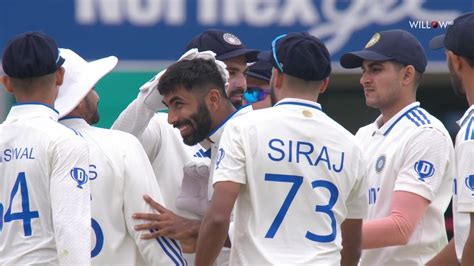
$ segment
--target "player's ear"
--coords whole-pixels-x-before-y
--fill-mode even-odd
[[[446,53],[447,61],[451,63],[450,64],[454,71],[458,72],[461,69],[462,65],[461,58],[457,55],[452,52],[452,51],[447,50],[445,51]]]
[[[409,65],[403,68],[404,73],[403,74],[402,83],[404,86],[408,86],[413,82],[414,82],[416,76],[416,72],[415,68],[411,65]]]
[[[0,76],[0,83],[2,83],[5,88],[5,89],[8,93],[13,94],[14,92],[13,87],[11,85],[10,78],[6,76]]]
[[[62,67],[61,67],[55,72],[56,80],[56,86],[61,86],[63,82],[65,73],[65,69]]]
[[[320,90],[319,88],[319,93],[321,94],[325,92],[328,86],[329,82],[329,77],[327,77],[327,78],[321,81]]]
[[[210,89],[205,97],[205,101],[207,104],[210,111],[214,111],[218,110],[222,100],[223,100],[222,96],[218,89]]]

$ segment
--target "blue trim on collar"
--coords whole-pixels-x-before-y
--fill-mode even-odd
[[[210,137],[211,136],[216,132],[223,126],[224,126],[226,122],[230,119],[237,113],[244,108],[240,108],[242,109],[239,109],[235,111],[231,114],[223,121],[219,124],[216,128],[209,132],[208,136]]]
[[[81,117],[75,116],[66,116],[58,120],[59,121],[74,119],[82,119]]]
[[[49,105],[45,104],[46,103],[34,102],[19,102],[21,103],[16,103],[12,105],[14,106],[31,105],[41,105],[47,107],[51,109],[59,115],[59,112],[55,109]]]
[[[318,106],[305,103],[298,102],[286,101],[288,102],[284,102],[278,103],[274,105],[275,107],[281,105],[298,105],[312,108],[316,109],[320,111],[322,111],[323,110],[319,107]]]
[[[399,121],[403,118],[410,112],[419,107],[419,105],[417,105],[413,107],[408,110],[402,115],[397,118],[394,122],[383,134],[385,136],[389,135],[388,134]]]

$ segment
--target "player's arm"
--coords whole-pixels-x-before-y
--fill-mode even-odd
[[[158,111],[161,104],[161,97],[157,89],[159,77],[165,70],[163,70],[152,79],[141,86],[137,98],[124,109],[112,126],[112,129],[118,130],[132,134],[139,139],[149,158],[151,160],[158,151],[161,138],[160,123],[151,123],[156,111]]]
[[[458,265],[459,263],[457,259],[455,248],[454,238],[452,238],[446,246],[434,257],[425,265],[428,266],[449,265]]]
[[[77,136],[67,135],[69,136],[58,139],[50,148],[49,152],[51,160],[50,194],[51,200],[52,218],[59,261],[61,265],[90,265],[91,261],[91,211],[90,188],[87,176],[89,165],[89,154],[87,146],[84,140]]]
[[[438,194],[441,187],[447,184],[452,184],[452,180],[443,180],[447,170],[450,176],[455,176],[452,172],[452,160],[453,150],[451,140],[436,129],[432,128],[420,128],[407,143],[404,156],[405,160],[402,165],[397,177],[392,198],[390,204],[390,213],[388,217],[368,221],[363,224],[363,249],[376,248],[390,246],[403,245],[407,243],[424,215],[432,199]],[[420,164],[425,164],[422,170],[419,170]]]
[[[341,257],[341,265],[357,265],[359,261],[361,253],[362,231],[362,219],[346,219],[341,225],[342,244]]]
[[[470,266],[474,265],[474,251],[473,253],[474,247],[474,213],[470,212],[470,226],[469,235],[464,246],[463,252],[462,254],[461,265],[464,266]]]
[[[363,249],[377,248],[390,246],[403,245],[407,244],[412,234],[415,230],[417,225],[423,217],[430,202],[424,198],[411,192],[397,191],[393,194],[392,203],[389,216],[384,218],[368,221],[363,224]]]
[[[215,183],[214,192],[209,209],[203,219],[197,244],[196,265],[212,265],[216,259],[226,240],[228,235],[229,226],[231,213],[235,202],[240,191],[241,184],[227,181]]]
[[[164,237],[159,237],[149,240],[143,240],[141,237],[143,232],[134,230],[134,226],[139,222],[131,218],[134,212],[147,212],[152,213],[153,211],[151,207],[143,201],[142,196],[146,194],[152,195],[158,202],[163,202],[161,193],[152,168],[138,140],[130,136],[130,139],[123,139],[126,144],[124,159],[124,188],[123,192],[124,204],[124,213],[128,231],[135,241],[142,256],[145,260],[147,265],[185,265],[186,263],[182,255],[182,251],[179,243],[175,240]]]

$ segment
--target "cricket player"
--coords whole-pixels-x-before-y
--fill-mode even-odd
[[[6,75],[0,78],[8,92],[14,94],[16,103],[11,109],[5,121],[0,127],[0,265],[90,265],[91,237],[91,218],[89,176],[89,152],[85,141],[72,130],[57,123],[59,113],[53,106],[64,77],[63,60],[55,42],[51,37],[39,32],[27,32],[19,35],[10,40],[2,56],[2,66]]]
[[[474,158],[474,133],[473,135],[474,112],[474,32],[472,31],[474,27],[474,13],[470,12],[455,19],[445,34],[433,38],[429,45],[433,49],[438,49],[444,47],[450,72],[453,89],[458,96],[465,96],[470,106],[458,122],[460,129],[457,135],[455,145],[456,168],[455,181],[455,188],[453,198],[454,237],[442,251],[434,258],[430,261],[429,265],[455,265],[459,263],[462,265],[474,265],[474,256],[473,252],[474,248],[474,210],[473,206],[474,184],[474,167],[472,163],[472,158]]]
[[[133,228],[137,221],[131,218],[134,212],[149,212],[153,210],[143,201],[143,194],[151,195],[162,203],[162,196],[151,166],[141,145],[135,137],[127,133],[89,126],[99,121],[98,104],[99,98],[94,88],[95,84],[104,76],[114,68],[118,61],[116,57],[112,56],[94,61],[88,63],[73,51],[68,49],[61,49],[61,54],[65,59],[64,67],[66,72],[64,82],[60,89],[56,104],[62,124],[78,132],[87,142],[90,152],[89,179],[91,183],[92,223],[93,235],[95,239],[91,253],[93,265],[115,265],[119,264],[128,265],[186,265],[180,246],[176,240],[161,237],[151,240],[143,240],[140,233]]]
[[[441,122],[424,110],[416,100],[416,91],[426,67],[427,61],[423,48],[414,36],[404,30],[389,30],[376,33],[367,43],[363,50],[344,54],[339,61],[344,68],[363,68],[360,82],[363,87],[367,106],[379,109],[381,114],[373,123],[359,129],[356,136],[364,150],[364,154],[368,161],[368,180],[369,214],[363,225],[363,250],[361,258],[361,265],[423,265],[447,244],[444,215],[450,200],[453,179],[454,153],[450,136]]]
[[[263,54],[261,59],[272,62],[274,67],[271,82],[273,107],[254,111],[249,114],[234,118],[226,124],[221,140],[213,173],[214,191],[210,207],[203,220],[197,246],[196,265],[209,265],[214,261],[226,238],[231,214],[235,202],[235,227],[230,260],[230,265],[338,265],[342,264],[355,265],[359,261],[362,218],[366,216],[367,205],[365,177],[365,165],[361,151],[352,135],[324,113],[317,101],[319,93],[324,92],[327,87],[331,70],[329,52],[320,40],[306,33],[291,33],[277,37],[272,43],[272,50]]]

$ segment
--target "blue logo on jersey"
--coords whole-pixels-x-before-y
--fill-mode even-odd
[[[472,196],[474,196],[474,175],[469,175],[469,176],[465,178],[465,183],[469,190],[470,189],[472,193]]]
[[[78,185],[77,187],[82,189],[83,188],[82,185],[86,184],[88,180],[88,176],[86,171],[84,169],[75,167],[77,168],[75,168],[71,169],[70,174],[73,179],[78,183]]]
[[[414,168],[416,172],[419,176],[419,180],[425,182],[425,179],[429,177],[433,176],[433,175],[435,171],[433,164],[427,161],[421,160],[417,162],[416,162],[414,166]]]
[[[225,152],[223,148],[220,148],[218,151],[216,159],[216,168],[214,169],[218,169],[219,165],[225,156]]]
[[[375,169],[377,173],[380,173],[383,169],[385,165],[386,159],[385,155],[383,155],[379,157],[376,162]]]

